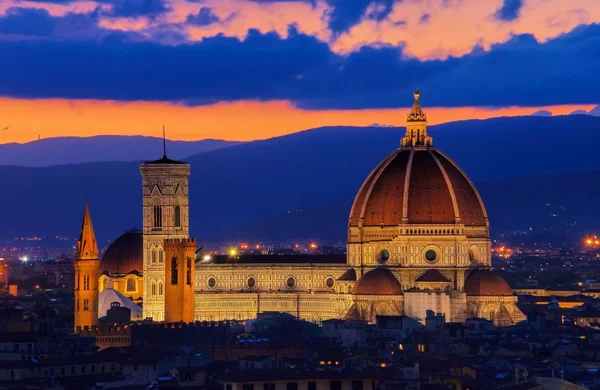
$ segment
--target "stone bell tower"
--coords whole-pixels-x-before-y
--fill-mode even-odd
[[[189,218],[188,179],[190,172],[190,165],[186,163],[167,158],[165,147],[162,159],[141,164],[140,169],[142,177],[143,205],[143,277],[144,281],[143,298],[143,318],[151,318],[155,321],[164,321],[166,280],[165,275],[165,268],[166,258],[163,245],[165,239],[187,239],[189,235]]]
[[[99,253],[95,237],[88,205],[86,201],[80,235],[77,245],[76,259],[74,261],[75,286],[74,293],[75,302],[74,315],[74,324],[75,332],[86,326],[93,326],[98,324],[98,281],[100,264]]]

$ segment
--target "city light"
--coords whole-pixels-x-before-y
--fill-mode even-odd
[[[311,243],[310,246],[311,249],[315,249],[317,248],[317,244],[315,243]]]
[[[231,248],[229,251],[229,255],[232,257],[236,256],[237,255],[237,251],[236,248]]]
[[[584,239],[584,243],[586,247],[595,248],[600,246],[600,239],[596,236],[589,236]]]
[[[23,262],[27,262],[28,260],[28,256],[23,256],[18,259],[21,260]]]
[[[204,255],[203,257],[203,261],[209,261],[213,258],[211,256],[207,254],[208,255]]]

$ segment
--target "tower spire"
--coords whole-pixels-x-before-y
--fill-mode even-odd
[[[98,249],[93,228],[91,217],[87,200],[86,200],[83,219],[81,228],[80,235],[77,245],[77,259],[98,259],[99,252]]]
[[[432,146],[432,138],[427,133],[427,118],[425,113],[424,113],[420,104],[420,93],[417,87],[414,94],[414,102],[411,110],[407,117],[406,133],[401,142],[401,147],[425,147]]]
[[[163,158],[166,159],[166,138],[165,131],[165,127],[163,124]]]

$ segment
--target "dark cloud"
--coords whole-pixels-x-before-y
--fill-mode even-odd
[[[292,26],[286,39],[274,33],[263,34],[252,29],[245,40],[220,35],[194,43],[164,45],[142,39],[129,33],[105,34],[93,39],[0,40],[0,95],[24,98],[50,98],[167,101],[191,105],[250,99],[260,101],[286,99],[304,109],[333,109],[389,108],[409,105],[415,86],[420,88],[424,105],[430,106],[539,106],[555,104],[587,104],[600,101],[600,78],[590,77],[590,69],[600,69],[600,25],[581,26],[557,38],[539,44],[531,35],[517,35],[506,43],[495,45],[488,51],[476,50],[462,57],[428,61],[406,58],[398,47],[364,47],[348,55],[342,56],[333,53],[327,44],[314,37],[302,35]],[[0,18],[0,30],[13,31],[19,26],[6,18],[13,17],[22,22],[48,16],[38,12],[27,17],[17,11],[11,11],[13,15]],[[160,30],[177,41],[178,30]]]
[[[420,17],[419,22],[422,23],[427,23],[429,21],[430,17],[431,16],[427,13],[425,14],[424,14]]]
[[[167,5],[166,0],[96,0],[99,2],[106,4],[112,5],[111,10],[106,13],[107,16],[118,17],[141,17],[143,16],[152,18],[170,11],[170,7]]]
[[[551,111],[547,110],[539,110],[531,114],[531,116],[548,117],[552,116],[553,114]]]
[[[187,17],[186,22],[193,25],[198,26],[206,26],[214,23],[219,22],[219,18],[214,14],[211,8],[206,7],[202,7],[197,14],[189,14]]]
[[[503,0],[502,6],[498,9],[494,15],[496,19],[503,21],[509,22],[515,20],[519,17],[519,13],[523,5],[523,0]]]
[[[346,0],[327,0],[327,2],[333,9],[329,16],[329,27],[335,34],[347,31],[353,26],[358,23],[369,8],[370,5],[374,11],[370,12],[366,15],[367,18],[380,21],[386,18],[391,12],[394,0],[354,0],[350,1]]]

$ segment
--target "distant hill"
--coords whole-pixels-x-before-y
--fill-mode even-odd
[[[568,240],[574,236],[579,240],[583,233],[600,233],[600,207],[598,207],[598,196],[600,189],[600,170],[561,174],[526,176],[476,184],[486,206],[493,234],[503,234],[505,240],[515,242],[529,241],[552,236]],[[275,216],[255,221],[212,236],[212,240],[243,240],[254,241],[267,239],[278,240],[298,239],[303,240],[313,240],[320,239],[329,242],[344,242],[352,200],[337,202],[317,206],[292,209]]]
[[[106,161],[137,161],[154,157],[161,157],[163,149],[163,142],[161,138],[138,136],[126,136],[108,135],[106,136],[82,137],[62,137],[43,139],[22,144],[12,143],[0,145],[0,165],[14,165],[32,167],[42,167],[56,165]],[[175,141],[167,140],[167,150],[170,157],[178,159],[182,159],[192,155],[239,144],[239,142],[208,139],[197,141]]]
[[[305,131],[286,136],[238,145],[191,156],[188,160],[192,165],[190,184],[192,234],[201,240],[211,237],[223,237],[241,226],[283,215],[289,210],[302,209],[352,200],[362,182],[375,165],[398,146],[404,129],[381,127],[330,127]],[[594,175],[566,175],[557,180],[555,174],[600,169],[600,160],[596,156],[596,149],[600,142],[600,118],[587,115],[558,117],[521,117],[457,122],[431,127],[434,144],[455,160],[478,185],[490,210],[493,229],[518,229],[530,224],[536,225],[540,217],[534,210],[549,197],[558,199],[571,209],[594,205],[577,199],[595,195],[600,187]],[[0,166],[0,211],[3,234],[77,234],[85,196],[89,199],[95,227],[100,240],[113,239],[125,229],[141,225],[141,181],[138,162],[107,162],[38,168]],[[344,236],[347,214],[334,226],[319,222],[319,229],[335,231],[334,236]],[[292,234],[297,227],[282,223],[278,228],[280,234]],[[581,219],[595,222],[594,209]],[[343,216],[344,212],[332,212],[332,220],[337,214]],[[509,179],[517,175],[525,179]]]

